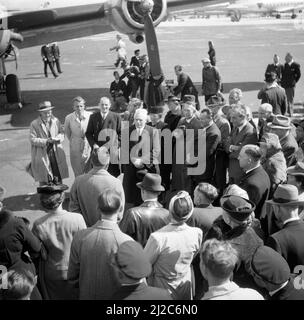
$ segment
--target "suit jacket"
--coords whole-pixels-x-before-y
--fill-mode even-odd
[[[266,74],[266,73],[275,72],[277,75],[277,82],[279,83],[281,82],[283,67],[284,66],[280,63],[279,62],[276,66],[273,62],[272,64],[268,64],[267,69],[266,67],[265,76]]]
[[[161,288],[152,287],[147,285],[147,284],[142,282],[142,283],[134,285],[123,286],[112,296],[111,300],[172,300],[172,298],[169,293],[169,291]]]
[[[138,138],[135,125],[130,126],[132,127],[126,129],[122,134],[123,137],[129,137],[129,149],[124,145],[126,145],[122,140],[122,147],[121,158],[123,165],[123,170],[124,174],[123,185],[125,192],[126,202],[135,204],[135,206],[140,205],[142,201],[139,188],[137,188],[136,183],[142,180],[138,175],[139,171],[145,170],[152,173],[159,173],[159,167],[157,163],[159,158],[160,148],[160,142],[158,132],[159,131],[147,125],[145,125],[142,135]],[[144,161],[143,168],[138,168],[133,165],[132,158],[133,157],[141,157]],[[135,141],[131,140],[135,139]]]
[[[119,224],[121,231],[129,235],[136,241],[142,244],[143,248],[144,247],[151,233],[156,231],[166,225],[170,222],[170,215],[168,210],[164,209],[162,205],[157,201],[146,201],[138,207],[131,208],[124,214],[123,218]]]
[[[232,132],[231,133],[229,143],[227,143],[227,152],[229,152],[229,146],[231,145],[235,145],[239,147],[240,147],[240,149],[236,151],[230,152],[229,157],[229,178],[232,178],[236,184],[240,181],[241,177],[243,174],[243,172],[239,165],[238,157],[241,149],[244,145],[251,144],[255,144],[258,142],[257,139],[257,135],[253,127],[250,123],[247,122],[247,123],[239,133],[237,131],[238,128],[233,128]]]
[[[130,63],[130,66],[138,66],[136,67],[140,68],[140,64],[139,60],[136,56],[132,56]]]
[[[41,55],[44,61],[47,61],[52,62],[53,58],[52,50],[50,46],[44,45],[41,48]]]
[[[110,93],[112,97],[115,97],[115,93],[116,94],[120,91],[122,91],[123,94],[126,88],[126,84],[124,80],[120,80],[117,82],[114,80],[115,81],[111,82],[110,87]]]
[[[89,227],[95,224],[100,218],[100,212],[97,208],[97,201],[99,196],[105,189],[109,188],[113,188],[121,195],[122,203],[122,207],[120,210],[121,216],[124,211],[125,199],[124,192],[121,181],[113,176],[104,169],[94,168],[86,174],[81,175],[76,177],[70,191],[70,198],[69,211],[74,212],[81,213],[83,216],[87,226]]]
[[[272,87],[265,90],[263,89],[259,91],[258,95],[258,99],[261,99],[261,103],[268,103],[272,105],[273,109],[273,114],[278,115],[276,114],[280,114],[284,115],[286,113],[287,107],[287,97],[285,91],[282,87],[278,86],[276,87]]]
[[[287,136],[279,140],[282,148],[282,151],[286,160],[287,167],[291,165],[291,161],[293,160],[293,156],[294,154],[298,149],[298,145],[295,138],[294,137],[290,132]]]
[[[182,99],[183,98],[185,94],[186,95],[188,94],[196,96],[198,95],[198,93],[191,79],[187,74],[183,73],[181,73],[178,78],[178,86],[173,89],[174,93],[174,95],[176,95],[180,94]]]
[[[255,203],[256,207],[255,214],[256,218],[259,219],[261,214],[262,208],[265,202],[268,198],[271,186],[269,177],[268,175],[261,165],[255,169],[244,175],[242,179],[239,184],[241,188],[247,191],[250,200]]]
[[[188,219],[186,223],[190,226],[199,228],[203,231],[203,235],[205,235],[212,226],[214,221],[221,215],[222,215],[223,209],[218,207],[214,207],[211,203],[210,205],[201,206],[194,208],[194,210],[192,216]]]
[[[204,173],[200,178],[201,181],[209,182],[211,183],[213,179],[215,172],[216,151],[221,140],[221,133],[219,129],[215,123],[213,122],[206,130],[206,168]]]
[[[53,44],[51,47],[52,54],[54,58],[55,60],[56,58],[56,60],[60,58],[60,50],[58,45],[57,44]]]
[[[35,275],[36,273],[35,267],[30,257],[23,253],[27,252],[34,258],[38,257],[41,249],[41,243],[39,239],[32,233],[21,218],[15,217],[12,213],[8,212],[0,213],[0,266],[4,266],[8,269],[20,270],[24,269],[30,271]]]
[[[290,88],[295,87],[296,84],[299,80],[301,76],[300,66],[298,63],[294,62],[290,65],[290,67],[288,63],[285,63],[282,71],[282,75],[281,84],[283,88]]]
[[[222,150],[227,150],[228,147],[229,149],[229,138],[231,131],[231,129],[229,121],[225,118],[223,116],[219,115],[214,118],[214,121],[218,128],[219,128],[221,135],[221,141],[219,145],[219,149]]]
[[[101,220],[90,228],[77,232],[72,241],[68,272],[68,279],[73,286],[80,300],[107,300],[111,298],[114,293],[118,290],[120,286],[116,278],[110,262],[112,255],[116,253],[120,245],[127,241],[134,241],[131,237],[121,232],[116,222],[105,220]]]
[[[281,230],[271,235],[266,242],[266,245],[272,248],[282,255],[285,259],[289,265],[291,272],[295,272],[294,271],[295,266],[300,265],[304,265],[304,245],[303,247],[304,239],[304,222],[300,220],[292,221],[285,224]]]
[[[108,140],[100,140],[99,137],[101,130],[106,129],[111,129],[117,133],[117,138],[116,143],[120,144],[121,132],[121,119],[119,115],[111,111],[109,111],[106,117],[106,119],[103,119],[100,112],[99,111],[94,113],[90,116],[86,132],[86,137],[92,149],[95,143],[99,145],[100,146],[104,145]]]
[[[281,289],[272,296],[271,296],[269,300],[304,300],[304,290],[298,290],[295,288],[293,283],[294,279],[295,278],[291,277],[288,282],[286,286]]]

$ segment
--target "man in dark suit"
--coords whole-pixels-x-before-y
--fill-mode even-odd
[[[215,173],[216,155],[217,149],[221,140],[221,133],[217,125],[213,122],[211,110],[207,108],[201,111],[200,118],[203,127],[206,131],[206,148],[205,152],[206,156],[206,167],[205,172],[201,175],[197,177],[197,182],[206,182],[214,184]],[[225,179],[225,177],[222,178]]]
[[[274,116],[272,122],[267,125],[270,132],[278,135],[282,149],[282,151],[286,160],[287,167],[291,166],[290,165],[293,160],[293,156],[298,149],[298,145],[296,141],[296,140],[291,132],[292,128],[291,123],[291,119],[285,116],[277,115],[279,116]]]
[[[190,101],[183,104],[183,111],[184,117],[179,122],[177,128],[172,135],[177,139],[174,147],[172,163],[172,180],[171,191],[178,190],[184,190],[192,195],[196,184],[197,175],[191,174],[187,171],[192,171],[192,168],[199,166],[191,157],[196,156],[199,158],[200,154],[198,150],[199,146],[198,143],[199,129],[202,129],[202,124],[195,114],[196,110],[194,101]]]
[[[126,65],[124,69],[124,72],[120,78],[120,80],[123,80],[126,76],[128,80],[126,88],[124,92],[124,95],[128,102],[129,102],[130,96],[132,97],[130,98],[135,98],[139,87],[139,76],[140,72],[139,67],[135,66],[136,65],[130,66],[131,65]]]
[[[292,185],[286,184],[284,185],[279,185],[275,192],[272,200],[268,201],[272,206],[277,225],[281,230],[271,235],[266,242],[266,245],[269,246],[281,254],[287,262],[290,268],[291,272],[297,273],[301,270],[295,270],[295,266],[304,265],[304,222],[298,217],[298,207],[304,205],[304,201],[300,201],[298,198],[298,189]]]
[[[207,105],[207,102],[212,96],[217,94],[220,92],[221,86],[221,77],[218,70],[215,66],[211,65],[210,58],[206,58],[202,60],[203,65],[202,74],[202,93],[205,97],[205,102]]]
[[[161,176],[157,174],[147,173],[144,177],[142,182],[136,183],[137,187],[141,189],[141,197],[143,202],[140,206],[129,209],[124,215],[119,225],[122,231],[130,236],[144,247],[151,233],[155,232],[166,225],[170,223],[170,215],[168,210],[164,209],[162,205],[157,201],[158,197],[165,189],[161,184]]]
[[[179,95],[180,93],[180,98],[183,99],[185,95],[193,95],[195,96],[196,108],[198,110],[200,110],[200,106],[198,98],[198,92],[192,81],[190,77],[182,71],[182,66],[178,65],[177,64],[174,68],[177,79],[178,84],[173,90],[175,96]]]
[[[60,52],[59,47],[57,43],[58,42],[53,42],[55,43],[52,43],[51,47],[53,58],[54,64],[56,65],[58,73],[62,73],[61,67],[60,64]]]
[[[230,183],[238,184],[243,174],[242,168],[241,170],[238,159],[239,154],[242,147],[247,144],[257,144],[257,135],[254,129],[251,124],[247,122],[246,115],[246,107],[243,105],[234,105],[231,110],[231,120],[233,125],[233,129],[230,136],[226,146],[227,150],[225,151],[229,152],[229,179]]]
[[[250,200],[256,205],[255,215],[258,220],[261,214],[262,208],[265,202],[268,198],[270,189],[270,180],[268,175],[260,164],[260,160],[262,156],[262,152],[258,146],[249,144],[242,147],[238,158],[241,169],[244,171],[244,175],[240,181],[239,186],[247,192]]]
[[[115,79],[114,80],[110,85],[110,93],[113,99],[114,102],[118,96],[119,95],[124,93],[126,89],[126,85],[125,81],[120,79],[120,76],[118,71],[114,71],[113,75]]]
[[[222,108],[224,104],[218,96],[214,96],[209,99],[208,103],[208,107],[212,112],[213,121],[219,129],[221,134],[221,140],[218,146],[216,153],[216,162],[215,177],[214,181],[216,186],[219,190],[220,195],[222,195],[223,191],[226,187],[227,183],[227,172],[229,161],[228,153],[225,151],[228,149],[227,145],[229,142],[229,138],[231,131],[230,123],[224,116],[223,111],[222,113]]]
[[[277,80],[277,82],[280,86],[282,76],[283,66],[280,62],[279,64],[279,56],[276,54],[274,54],[273,61],[273,63],[268,65],[265,72],[265,76],[266,78],[266,74],[269,73],[273,72],[276,74]]]
[[[118,162],[118,150],[120,146],[121,132],[121,120],[119,114],[110,111],[111,104],[110,99],[106,97],[102,97],[99,104],[100,108],[100,112],[93,113],[90,117],[87,128],[86,133],[86,137],[90,145],[92,150],[97,149],[105,144],[110,149],[111,153],[111,159],[108,171],[110,174],[116,177],[119,176],[120,172]]]
[[[293,60],[293,56],[289,53],[287,53],[285,59],[285,63],[282,72],[281,86],[285,89],[286,94],[288,102],[288,109],[287,111],[291,117],[293,114],[293,103],[295,92],[296,83],[298,82],[301,76],[300,65],[296,62]]]
[[[146,125],[147,119],[147,109],[136,109],[134,116],[134,125],[131,125],[130,128],[126,128],[122,133],[121,161],[124,175],[123,181],[123,185],[125,193],[126,201],[130,207],[138,206],[142,203],[140,189],[136,187],[136,183],[141,182],[143,177],[142,175],[149,172],[152,173],[159,173],[158,159],[160,151],[160,146],[158,130]],[[123,141],[128,138],[128,145]]]
[[[53,65],[53,57],[51,48],[50,44],[46,44],[48,45],[43,45],[41,48],[41,53],[42,59],[44,63],[44,71],[45,77],[48,77],[47,68],[48,65],[54,77],[57,78],[58,76],[55,71]]]
[[[138,49],[134,51],[134,54],[136,54],[132,57],[130,62],[130,66],[138,66],[136,67],[140,68],[140,50]]]
[[[273,72],[265,74],[265,86],[259,91],[258,95],[258,99],[261,99],[261,104],[267,103],[271,104],[273,108],[273,113],[276,114],[285,114],[287,109],[287,99],[286,94],[284,89],[277,84],[276,79],[276,74]]]

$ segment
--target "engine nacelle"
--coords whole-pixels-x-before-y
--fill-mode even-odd
[[[11,30],[0,30],[0,58],[8,54],[12,47],[11,44],[12,41],[23,41],[23,37],[20,34],[12,32]]]
[[[111,0],[106,3],[105,7],[106,15],[112,27],[120,33],[125,34],[129,36],[130,40],[136,43],[140,43],[144,41],[143,35],[144,31],[144,20],[143,18],[144,14],[142,10],[142,2],[134,1],[130,0]],[[155,28],[162,21],[164,20],[167,15],[167,0],[154,0],[154,6],[152,11],[150,14],[152,18],[154,26]]]
[[[129,34],[128,36],[130,41],[131,41],[136,44],[140,44],[143,43],[144,39],[144,35],[142,34]]]

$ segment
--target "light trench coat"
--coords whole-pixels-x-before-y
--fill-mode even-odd
[[[74,112],[66,116],[64,125],[65,135],[70,141],[70,158],[71,164],[75,177],[80,175],[84,173],[84,169],[87,162],[89,160],[91,148],[85,136],[88,124],[89,119],[91,114],[90,112],[84,111],[84,118],[81,122]]]
[[[40,117],[39,117],[33,121],[30,126],[31,157],[31,165],[28,170],[35,180],[41,182],[48,182],[48,176],[53,177],[50,163],[49,158],[47,154],[47,147],[48,133],[47,129],[45,125]],[[54,149],[58,166],[60,173],[62,179],[69,177],[65,153],[63,149],[62,143],[64,139],[64,136],[60,121],[56,118],[52,117],[51,121],[50,132],[52,138],[56,137],[60,139],[60,144],[54,144]]]

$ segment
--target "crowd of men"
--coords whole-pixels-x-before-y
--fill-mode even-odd
[[[139,83],[123,85],[117,72],[111,87],[112,102],[108,97],[101,97],[99,104],[100,110],[92,114],[85,110],[85,99],[76,96],[72,102],[74,111],[65,117],[64,127],[52,113],[54,106],[48,101],[41,102],[38,109],[39,115],[30,125],[31,162],[27,170],[39,184],[37,191],[46,215],[35,221],[31,228],[26,218],[17,218],[8,208],[2,207],[0,215],[0,264],[9,270],[1,278],[8,286],[0,291],[3,299],[77,299],[188,300],[192,299],[261,300],[304,300],[300,274],[304,263],[304,121],[292,122],[294,92],[301,75],[299,66],[287,52],[284,65],[280,65],[278,56],[274,55],[274,64],[268,65],[265,74],[265,86],[257,93],[261,102],[258,123],[254,119],[240,88],[231,89],[227,103],[221,91],[222,83],[219,70],[206,58],[202,60],[202,93],[205,97],[205,107],[199,106],[198,90],[180,65],[175,67],[178,83],[166,101],[146,108]],[[62,142],[65,137],[69,138],[71,163],[75,180],[70,190],[68,209],[63,209],[64,195],[68,188],[63,182],[68,176],[68,167]],[[123,110],[115,104],[118,94],[126,95],[127,86],[126,106]],[[137,49],[131,65],[138,68],[140,53]],[[4,187],[0,197],[4,198]]]

